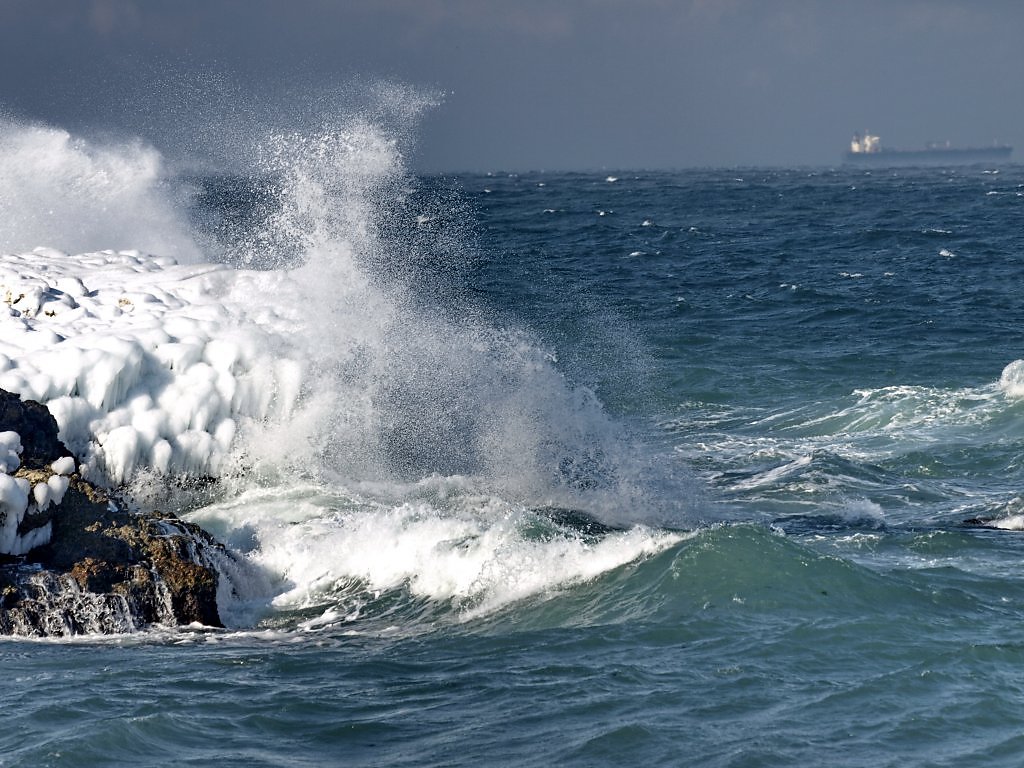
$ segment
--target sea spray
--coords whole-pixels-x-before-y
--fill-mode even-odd
[[[186,188],[169,184],[163,158],[156,149],[135,138],[125,141],[89,141],[52,126],[18,121],[0,116],[0,248],[5,252],[16,252],[42,245],[75,253],[104,249],[139,249],[184,261],[200,261],[200,248],[185,216]]]
[[[558,588],[670,545],[675,537],[634,524],[680,520],[691,490],[606,411],[593,392],[568,380],[542,339],[513,323],[492,321],[484,308],[456,291],[435,302],[441,281],[422,291],[416,269],[403,261],[450,247],[454,273],[466,257],[455,226],[432,246],[424,238],[432,204],[407,170],[401,145],[382,127],[363,116],[328,122],[309,132],[271,131],[257,143],[248,177],[208,177],[245,209],[245,226],[223,229],[224,215],[182,208],[175,183],[159,183],[160,155],[134,141],[97,150],[55,129],[42,129],[52,155],[75,184],[84,176],[64,155],[130,167],[137,155],[151,159],[138,209],[114,207],[85,242],[105,248],[131,229],[132,219],[205,222],[214,228],[164,232],[180,239],[164,247],[180,254],[200,243],[218,243],[207,255],[233,265],[176,265],[164,257],[129,251],[71,255],[44,249],[10,259],[8,340],[24,345],[0,369],[0,385],[47,402],[92,477],[128,488],[142,505],[177,504],[243,554],[251,568],[235,567],[226,615],[248,624],[267,609],[340,611],[354,595],[389,593],[438,602],[464,616]],[[18,306],[26,284],[38,307]],[[208,202],[200,188],[192,206]],[[65,248],[78,251],[72,231]]]
[[[288,339],[307,363],[304,409],[287,424],[268,425],[272,433],[251,441],[248,454],[273,466],[301,465],[337,482],[413,481],[433,475],[474,477],[480,489],[524,504],[576,506],[626,522],[643,517],[659,500],[651,497],[648,482],[657,480],[653,457],[644,455],[589,389],[572,385],[557,368],[554,355],[533,333],[510,324],[494,325],[467,295],[460,311],[424,301],[402,266],[404,242],[387,238],[408,230],[408,222],[394,222],[395,217],[424,217],[405,201],[413,184],[398,143],[370,122],[358,119],[306,134],[273,134],[260,153],[259,177],[272,178],[278,206],[254,231],[258,236],[245,247],[264,242],[285,246],[273,259],[254,254],[251,260],[297,265],[288,276],[301,296],[306,323],[304,332]],[[287,445],[291,462],[276,448]],[[311,451],[296,450],[305,440]],[[453,251],[452,262],[464,257]]]

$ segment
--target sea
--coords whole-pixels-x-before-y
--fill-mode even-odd
[[[1019,766],[1024,754],[1024,302],[1024,166],[875,169],[836,167],[416,174],[392,142],[361,123],[333,133],[282,137],[290,150],[264,153],[260,170],[161,167],[137,205],[173,212],[183,224],[169,235],[168,217],[106,210],[94,168],[54,159],[84,150],[94,164],[115,156],[126,178],[141,175],[138,143],[89,145],[52,127],[8,152],[6,168],[42,163],[68,183],[27,197],[5,252],[45,245],[73,254],[109,246],[216,263],[244,273],[295,269],[328,240],[349,242],[349,260],[321,248],[305,350],[314,350],[298,402],[328,391],[339,414],[301,463],[278,457],[198,494],[173,483],[158,503],[202,525],[263,575],[259,586],[239,584],[221,606],[227,628],[161,628],[125,635],[0,640],[3,695],[0,765],[7,766],[853,766]],[[76,182],[92,183],[86,227],[73,227]],[[58,220],[30,215],[49,206],[46,195],[59,196]],[[161,242],[149,242],[138,221],[161,222]],[[304,184],[279,182],[299,164]],[[107,231],[139,239],[102,244]]]

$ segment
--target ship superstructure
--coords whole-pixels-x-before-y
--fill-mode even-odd
[[[865,132],[855,134],[851,142],[849,151],[845,153],[845,161],[852,164],[877,166],[896,165],[952,165],[986,163],[1008,160],[1012,152],[1012,147],[997,143],[984,147],[954,147],[949,142],[928,144],[922,149],[915,150],[891,149],[883,146],[879,136]]]

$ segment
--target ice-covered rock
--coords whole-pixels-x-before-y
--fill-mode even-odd
[[[52,530],[52,505],[61,501],[67,488],[68,478],[75,470],[75,460],[57,437],[57,424],[45,407],[34,401],[23,401],[16,395],[0,389],[0,556],[23,555],[49,541]]]
[[[60,439],[79,459],[83,476],[112,487],[128,482],[142,468],[172,475],[216,475],[234,447],[236,436],[254,422],[288,417],[299,398],[303,364],[280,352],[301,311],[290,317],[287,296],[280,307],[264,306],[266,297],[282,298],[290,288],[286,277],[278,273],[248,273],[214,265],[177,265],[174,261],[130,251],[106,251],[75,256],[40,248],[28,254],[9,254],[0,259],[0,300],[8,305],[7,313],[0,313],[0,388],[43,404],[58,422]]]

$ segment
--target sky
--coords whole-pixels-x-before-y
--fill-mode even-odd
[[[138,134],[159,146],[199,149],[205,136],[251,130],[254,123],[300,126],[325,114],[364,109],[369,94],[386,82],[409,103],[433,105],[414,116],[402,113],[413,138],[412,165],[423,172],[656,169],[660,168],[837,165],[856,130],[879,134],[885,146],[915,148],[935,140],[977,146],[998,141],[1016,146],[1014,158],[1024,158],[1024,3],[1012,0],[266,0],[0,0],[0,112],[80,131]]]

